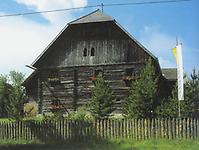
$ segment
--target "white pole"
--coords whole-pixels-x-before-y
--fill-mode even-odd
[[[183,67],[182,52],[182,44],[178,44],[178,40],[177,43],[176,49],[177,53],[177,68],[178,84],[178,115],[180,119],[181,115],[181,110],[180,101],[183,100],[184,100],[184,89],[183,74]]]

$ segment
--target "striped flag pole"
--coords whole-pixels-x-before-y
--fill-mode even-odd
[[[177,63],[177,71],[178,87],[178,103],[179,113],[179,117],[181,116],[180,111],[180,101],[183,100],[184,100],[184,88],[183,73],[183,66],[182,51],[182,44],[178,44],[178,41],[176,47],[172,49],[173,53]]]

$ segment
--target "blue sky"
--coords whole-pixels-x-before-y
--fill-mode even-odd
[[[194,67],[199,70],[199,0],[193,0],[188,2],[162,4],[142,5],[119,6],[111,7],[104,7],[104,12],[116,19],[119,24],[120,24],[156,56],[157,56],[162,67],[174,67],[176,66],[174,58],[170,49],[176,45],[176,36],[183,45],[183,57],[185,72],[190,73]],[[0,41],[1,39],[0,48],[1,53],[0,58],[0,74],[7,74],[11,70],[16,70],[28,74],[32,71],[24,66],[27,64],[31,64],[36,58],[68,22],[81,16],[96,10],[98,8],[90,8],[88,9],[84,9],[57,13],[41,14],[25,16],[4,18],[0,18]],[[0,14],[22,13],[23,12],[38,11],[56,9],[85,6],[98,4],[135,2],[152,1],[156,0],[75,0],[7,0],[5,1],[0,1]]]

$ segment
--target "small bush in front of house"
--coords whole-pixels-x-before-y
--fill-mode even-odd
[[[32,117],[37,115],[38,111],[38,104],[34,101],[32,102],[31,102],[24,104],[24,113],[25,117]]]
[[[109,118],[109,119],[114,120],[121,120],[125,119],[125,116],[121,114],[112,114]]]
[[[44,120],[53,120],[57,119],[55,116],[55,114],[51,112],[47,112],[43,114]]]
[[[89,112],[88,112],[84,106],[80,107],[79,106],[78,110],[73,112],[69,114],[68,119],[74,120],[77,121],[82,121],[93,122],[95,119],[93,115]]]

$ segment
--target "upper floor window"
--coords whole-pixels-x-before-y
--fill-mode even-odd
[[[95,54],[95,50],[92,46],[91,51],[91,56],[94,56]]]
[[[87,55],[87,48],[84,48],[83,52],[83,56],[86,57]]]
[[[99,76],[103,76],[103,70],[101,69],[98,69],[94,70],[94,75],[95,77]]]
[[[58,70],[51,70],[48,77],[48,82],[49,82],[53,85],[59,84],[60,82],[60,78]]]

